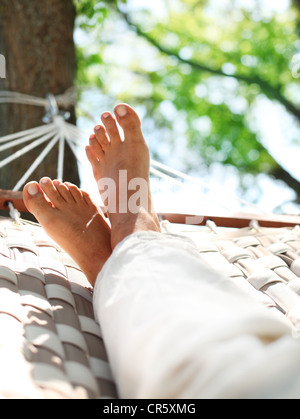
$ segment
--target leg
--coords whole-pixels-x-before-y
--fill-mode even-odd
[[[98,183],[101,195],[106,205],[111,223],[112,244],[113,248],[128,235],[138,231],[160,231],[159,223],[156,215],[153,211],[153,207],[149,183],[149,170],[150,164],[149,151],[141,130],[141,122],[135,111],[126,104],[116,106],[115,111],[116,118],[124,133],[124,141],[122,141],[115,118],[109,113],[104,113],[101,118],[105,128],[99,125],[95,129],[95,135],[90,136],[90,144],[86,149],[87,155],[92,165],[95,178]]]
[[[32,182],[26,185],[24,189],[24,201],[29,211],[33,214],[49,236],[61,246],[77,263],[83,271],[92,285],[94,285],[98,274],[111,254],[110,237],[110,229],[98,207],[92,201],[87,193],[79,189],[74,185],[67,183],[53,182],[48,178],[43,178],[40,183]]]

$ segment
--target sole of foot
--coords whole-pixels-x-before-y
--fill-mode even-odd
[[[62,183],[58,181],[53,181],[48,178],[43,178],[39,183],[35,182],[28,183],[24,188],[24,202],[29,212],[33,214],[36,219],[50,237],[63,249],[69,254],[83,271],[92,286],[94,286],[97,277],[103,266],[112,253],[110,228],[105,219],[102,212],[92,201],[88,193],[81,190],[76,186],[69,183]]]

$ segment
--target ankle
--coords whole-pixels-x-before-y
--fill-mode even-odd
[[[112,224],[111,235],[111,245],[113,249],[122,241],[127,237],[137,232],[142,231],[146,232],[149,231],[157,232],[161,233],[160,223],[156,214],[146,213],[141,212],[138,214],[133,215],[131,214],[124,214],[124,217],[118,217],[118,222]]]

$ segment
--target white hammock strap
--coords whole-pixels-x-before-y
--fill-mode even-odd
[[[202,180],[183,173],[177,170],[171,168],[163,164],[153,160],[151,160],[151,166],[154,166],[155,168],[151,167],[151,171],[152,173],[161,177],[168,178],[173,183],[179,184],[174,177],[181,179],[188,182],[199,186],[199,187],[211,191],[211,186],[207,183]],[[269,214],[263,210],[258,206],[254,204],[240,198],[236,196],[227,196],[228,200],[233,200],[238,202],[244,206],[252,207],[258,211],[263,214]],[[223,191],[220,188],[219,191],[215,190],[216,193]],[[220,205],[225,208],[229,209],[231,208]],[[184,184],[180,182],[181,186]]]
[[[40,138],[32,142],[28,145],[17,151],[11,155],[0,162],[0,168],[4,167],[5,166],[15,160],[21,157],[33,149],[37,147],[48,140],[53,137],[53,132],[51,132],[45,135],[44,135]]]
[[[36,131],[33,136],[33,133],[29,136],[22,137],[18,139],[8,142],[0,146],[0,152],[10,148],[10,149],[16,146],[18,146],[26,142],[32,141],[34,139],[39,139],[53,135],[56,131],[56,130],[55,126],[54,128],[53,126],[51,130],[47,129],[48,130],[40,129],[36,129]]]
[[[17,191],[21,189],[22,185],[23,186],[30,176],[42,162],[52,149],[58,141],[60,137],[58,133],[48,144],[44,149],[42,152],[35,160],[21,178],[17,183],[13,189],[13,191]]]
[[[61,134],[59,137],[59,148],[58,155],[57,174],[57,179],[61,181],[63,181],[64,175],[64,165],[65,147],[65,139]]]
[[[11,217],[17,225],[21,225],[21,215],[19,211],[15,208],[12,202],[8,202],[7,205],[9,208],[9,212]]]
[[[150,172],[153,176],[161,178],[161,179],[166,180],[170,183],[180,187],[180,188],[184,188],[186,185],[181,181],[172,176],[169,175],[155,168],[151,167],[150,168]],[[211,197],[209,201],[214,204],[227,210],[227,211],[231,211],[231,208],[227,206],[222,203],[214,201]],[[204,192],[199,189],[196,193],[200,194],[206,198],[205,192]]]
[[[47,108],[49,104],[49,97],[45,98],[41,98],[17,92],[5,91],[0,91],[0,103],[9,103],[29,105]],[[66,109],[71,106],[76,106],[76,92],[74,88],[69,88],[63,95],[59,95],[55,97],[57,104]]]
[[[57,178],[63,181],[64,169],[65,147],[66,141],[77,158],[79,157],[75,146],[80,143],[79,137],[83,134],[75,126],[66,122],[65,119],[69,117],[69,114],[59,109],[58,102],[65,108],[75,104],[76,100],[73,89],[69,89],[66,94],[55,97],[50,94],[45,99],[19,93],[6,91],[0,92],[0,103],[13,103],[31,105],[43,107],[46,109],[46,114],[43,120],[47,124],[42,126],[7,135],[0,138],[0,152],[19,146],[27,142],[29,143],[9,156],[0,161],[0,168],[2,168],[36,148],[45,143],[47,143],[46,147],[33,162],[13,188],[13,192],[21,189],[30,176],[43,161],[58,142],[58,151]]]
[[[28,137],[28,141],[32,139],[33,138],[37,138],[37,137],[45,132],[51,131],[55,126],[55,125],[56,124],[52,123],[44,126],[38,127],[12,134],[4,136],[0,138],[0,143],[3,143],[11,141],[20,138]]]

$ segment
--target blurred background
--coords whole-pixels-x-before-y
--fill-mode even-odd
[[[253,206],[267,212],[300,214],[300,166],[299,162],[300,120],[300,0],[282,0],[73,0],[55,0],[51,2],[44,0],[27,2],[0,0],[0,50],[7,58],[7,78],[1,89],[15,90],[42,96],[49,90],[56,95],[71,86],[75,87],[77,104],[74,108],[74,122],[87,133],[92,133],[95,123],[99,123],[101,113],[112,109],[118,102],[127,102],[138,110],[153,159],[201,181],[197,186],[186,181],[179,185],[172,175],[167,179],[153,176],[152,184],[157,210],[171,212],[210,212],[235,211],[242,208],[253,212]],[[38,40],[34,48],[39,49],[38,63],[42,64],[38,71],[49,77],[36,89],[37,73],[30,80],[15,82],[16,56],[23,54],[21,41],[29,51],[33,37]],[[79,182],[96,197],[98,196],[88,168],[79,167]],[[5,124],[2,118],[2,135],[16,130],[16,112],[7,106]],[[9,28],[11,14],[16,20],[21,12],[27,26],[37,24],[36,32],[26,39],[26,30],[16,25]],[[70,58],[61,48],[66,41],[70,42],[71,32],[74,40],[74,57]],[[58,83],[72,67],[74,71],[63,86]],[[17,120],[28,118],[27,112],[19,108]],[[36,68],[31,61],[23,75]],[[10,114],[15,123],[6,125]],[[84,157],[85,138],[80,152]],[[70,173],[65,180],[73,180],[74,174]],[[51,170],[42,166],[43,175]],[[18,38],[20,46],[11,48]],[[56,51],[50,51],[55,39]],[[75,164],[69,161],[69,171]],[[58,33],[69,29],[68,33]]]

